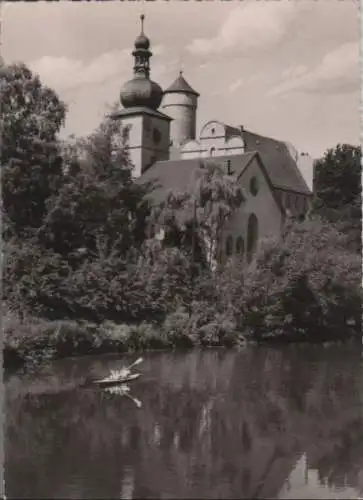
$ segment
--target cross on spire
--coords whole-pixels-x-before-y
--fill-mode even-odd
[[[179,68],[180,68],[179,72],[179,76],[182,77],[184,71],[183,64],[183,57],[182,53],[179,57]]]

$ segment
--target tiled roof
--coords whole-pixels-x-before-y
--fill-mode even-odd
[[[169,121],[172,121],[172,118],[159,111],[151,109],[151,108],[142,107],[136,106],[138,107],[134,107],[122,109],[111,114],[110,117],[115,119],[135,115],[146,114],[160,118],[162,118]]]
[[[199,95],[187,82],[182,75],[181,73],[176,80],[164,91],[164,95],[166,93],[181,92],[193,94],[197,96],[199,96]]]
[[[259,153],[263,163],[274,187],[293,191],[306,194],[312,194],[306,183],[295,161],[290,154],[287,145],[283,142],[269,138],[244,130],[241,132],[245,143],[245,151],[256,151]]]
[[[232,136],[241,136],[241,129],[229,125],[225,125],[225,133],[226,139],[231,137]]]
[[[204,159],[194,158],[192,159],[161,161],[155,163],[136,181],[139,183],[151,183],[153,187],[152,195],[152,199],[155,203],[159,203],[164,200],[166,195],[169,190],[184,192],[190,189],[192,181],[192,175],[199,167],[202,160]],[[237,178],[243,171],[256,153],[246,153],[244,154],[212,157],[210,159],[222,164],[229,160],[231,169]]]

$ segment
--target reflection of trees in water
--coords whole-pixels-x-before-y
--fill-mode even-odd
[[[321,478],[336,481],[351,474],[350,484],[356,486],[358,469],[354,467],[362,450],[357,438],[363,435],[363,428],[358,396],[360,368],[353,351],[336,347],[328,349],[303,348],[269,349],[250,347],[238,354],[228,351],[192,352],[182,356],[165,354],[148,358],[145,363],[153,379],[146,376],[134,385],[132,392],[144,405],[139,410],[126,398],[107,396],[100,391],[76,390],[55,394],[37,395],[9,400],[7,426],[7,458],[6,481],[9,496],[38,497],[68,495],[74,498],[120,498],[120,491],[132,493],[135,498],[187,497],[210,498],[273,497],[277,495],[301,452],[307,452],[309,466],[320,470]]]

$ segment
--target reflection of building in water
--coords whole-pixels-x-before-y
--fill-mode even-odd
[[[339,482],[337,485],[329,484],[320,477],[320,471],[308,468],[308,463],[306,453],[300,459],[296,465],[290,476],[281,490],[278,495],[278,499],[300,499],[313,498],[330,499],[357,499],[360,490],[354,488],[343,482]]]
[[[340,420],[338,429],[329,429],[323,441],[310,449],[308,453],[309,466],[317,471],[318,478],[321,484],[325,484],[331,488],[355,488],[356,494],[363,495],[363,437],[362,420],[357,420],[352,422],[351,413],[347,414],[347,421]]]
[[[219,243],[221,255],[240,254],[249,260],[263,237],[280,233],[286,215],[301,216],[308,210],[311,198],[312,159],[307,154],[299,154],[290,143],[253,133],[243,126],[232,126],[215,119],[206,122],[197,135],[196,127],[199,93],[194,90],[181,72],[169,87],[163,91],[158,84],[150,79],[150,60],[152,56],[150,41],[143,32],[143,16],[140,36],[136,37],[134,51],[134,77],[122,87],[120,98],[123,108],[111,116],[119,122],[128,145],[128,150],[139,183],[156,181],[158,188],[153,191],[152,197],[157,204],[164,200],[168,190],[187,191],[192,188],[193,176],[200,166],[202,161],[212,157],[245,191],[246,199],[244,207],[236,211],[227,224]],[[307,172],[308,184],[301,173]],[[231,107],[238,104],[231,102]]]

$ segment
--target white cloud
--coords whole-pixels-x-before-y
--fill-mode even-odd
[[[248,1],[230,12],[226,20],[222,25],[217,36],[210,38],[195,38],[187,48],[190,52],[197,55],[205,55],[215,53],[221,53],[233,48],[237,47],[242,51],[247,51],[251,49],[268,47],[278,42],[283,37],[290,22],[297,17],[301,11],[301,4],[296,2],[289,1],[279,2],[274,1],[264,2]]]
[[[104,53],[88,62],[84,62],[80,60],[63,57],[55,57],[45,56],[29,63],[30,68],[41,77],[42,81],[59,92],[71,90],[83,86],[93,85],[103,83],[105,80],[114,78],[124,73],[132,65],[127,63],[130,56],[130,50],[114,51]]]
[[[359,76],[359,45],[355,42],[350,42],[342,45],[330,52],[326,54],[319,65],[313,69],[309,71],[304,67],[298,66],[288,68],[283,74],[285,80],[270,91],[270,95],[279,95],[294,91],[308,93],[349,93],[359,90],[360,81]]]
[[[293,65],[295,66],[290,66],[287,68],[282,72],[282,76],[286,79],[292,78],[300,76],[308,71],[308,67],[305,65]]]
[[[30,68],[41,77],[42,81],[52,88],[59,92],[63,92],[73,90],[85,86],[100,85],[107,81],[117,79],[121,84],[127,79],[132,77],[132,68],[133,64],[132,60],[131,49],[126,49],[122,50],[115,50],[104,53],[88,62],[76,59],[65,57],[58,57],[44,56],[36,60],[29,63]],[[163,45],[158,45],[152,48],[153,53],[159,55],[165,53]],[[153,68],[155,74],[160,73],[160,64],[155,64]]]
[[[230,92],[232,93],[236,91],[239,88],[245,83],[245,79],[243,78],[239,78],[239,79],[230,84],[229,89]]]

